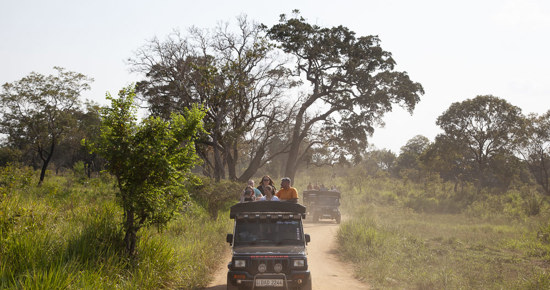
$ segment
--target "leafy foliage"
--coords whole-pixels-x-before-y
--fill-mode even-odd
[[[526,163],[535,180],[542,188],[546,195],[550,195],[550,110],[544,114],[540,116],[532,114],[527,117],[524,124],[525,126],[521,133],[520,137],[515,150],[522,158]]]
[[[207,177],[201,177],[201,182],[198,184],[192,185],[189,190],[191,198],[197,203],[206,209],[206,210],[212,219],[217,219],[219,211],[227,210],[229,206],[234,204],[241,198],[243,187],[242,183],[227,180],[223,180],[219,182]]]
[[[367,137],[373,133],[376,124],[382,123],[381,118],[387,112],[391,111],[394,104],[400,104],[412,112],[424,92],[421,84],[411,81],[406,72],[394,71],[395,62],[390,53],[382,49],[379,38],[375,36],[366,36],[356,37],[355,32],[343,26],[328,28],[321,27],[307,23],[303,17],[288,18],[282,14],[280,22],[268,30],[268,35],[285,52],[295,59],[294,73],[308,81],[311,89],[297,104],[297,116],[290,135],[290,146],[285,175],[293,177],[296,171],[298,157],[303,145],[306,149],[314,147],[329,147],[337,160],[343,160],[350,155],[357,158],[366,146]]]
[[[189,171],[200,161],[195,152],[194,141],[199,133],[203,133],[202,120],[205,112],[196,107],[186,111],[185,116],[173,113],[171,121],[164,121],[158,117],[151,117],[138,124],[136,120],[134,103],[135,91],[133,87],[128,87],[120,90],[118,99],[107,96],[112,103],[111,108],[105,108],[102,112],[102,121],[101,136],[97,142],[90,145],[93,151],[98,153],[109,162],[108,169],[117,179],[119,201],[124,210],[126,238],[125,239],[128,252],[133,255],[137,238],[137,231],[143,226],[154,224],[160,227],[165,225],[188,198],[187,192],[181,188],[182,182],[193,182],[195,179]]]
[[[227,176],[233,180],[245,181],[254,175],[259,168],[282,150],[271,152],[267,148],[283,130],[291,118],[285,105],[280,100],[287,90],[295,85],[284,62],[280,62],[272,44],[267,41],[261,25],[252,22],[243,16],[238,18],[236,28],[228,24],[221,24],[212,30],[192,28],[187,36],[175,31],[162,41],[156,38],[148,42],[129,60],[133,70],[144,74],[144,79],[137,84],[137,93],[148,103],[149,114],[167,119],[173,111],[180,113],[196,104],[204,106],[207,110],[204,120],[206,132],[210,133],[197,140],[200,155],[205,160],[204,173],[218,180]],[[241,175],[237,170],[243,163],[244,169]]]
[[[490,182],[490,162],[502,155],[511,152],[516,138],[520,133],[523,117],[519,108],[510,104],[506,100],[491,96],[480,96],[461,102],[454,103],[438,118],[437,123],[445,132],[445,138],[459,146],[464,157],[462,161],[468,164],[475,171],[470,175],[479,182],[479,186]]]
[[[31,156],[30,159],[34,159],[35,153],[41,159],[42,167],[39,183],[43,182],[46,170],[59,144],[72,133],[76,127],[76,113],[79,109],[80,102],[78,98],[81,92],[90,88],[89,83],[93,80],[80,73],[66,71],[59,67],[54,67],[58,74],[46,76],[33,72],[20,80],[2,85],[4,91],[0,95],[0,101],[2,117],[0,121],[0,132],[8,135],[7,142],[12,148],[16,148]]]

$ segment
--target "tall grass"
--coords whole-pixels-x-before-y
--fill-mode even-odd
[[[339,251],[343,259],[356,264],[356,277],[365,280],[375,289],[549,289],[550,273],[550,211],[547,204],[540,196],[533,196],[531,189],[514,189],[502,194],[471,193],[467,187],[464,192],[454,193],[452,184],[416,184],[388,178],[366,178],[359,182],[352,183],[345,179],[336,177],[335,182],[343,192],[342,211],[348,217],[341,225],[338,233]]]
[[[69,288],[84,289],[192,289],[206,286],[213,268],[217,265],[218,258],[225,249],[224,238],[230,224],[227,213],[220,215],[218,219],[212,219],[209,213],[200,206],[191,203],[161,232],[154,228],[146,228],[141,231],[136,257],[128,257],[124,251],[123,234],[121,226],[122,212],[114,200],[114,185],[108,176],[89,180],[72,176],[48,176],[41,187],[34,186],[35,180],[28,181],[23,173],[31,170],[13,167],[0,172],[0,289],[65,289]]]

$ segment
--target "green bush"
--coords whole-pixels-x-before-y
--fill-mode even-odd
[[[207,211],[213,219],[217,219],[218,213],[220,211],[226,210],[229,206],[239,201],[241,195],[244,188],[242,183],[227,180],[223,180],[219,182],[215,182],[213,179],[206,177],[201,177],[202,182],[198,185],[193,186],[189,189],[189,193],[192,199],[197,203],[207,210]]]
[[[84,162],[80,161],[79,161],[73,165],[73,175],[76,180],[80,183],[84,183],[88,180],[88,176],[87,176]]]
[[[27,188],[31,184],[33,175],[33,170],[29,167],[24,167],[17,164],[10,163],[5,166],[0,167],[0,199],[4,196],[11,194],[14,190],[19,189]]]

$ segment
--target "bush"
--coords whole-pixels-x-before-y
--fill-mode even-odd
[[[212,218],[213,219],[217,219],[218,213],[220,210],[224,210],[239,200],[244,187],[242,183],[227,180],[223,180],[218,183],[212,179],[207,177],[201,177],[202,182],[198,185],[193,186],[189,189],[189,193],[192,199],[204,208],[205,208]]]
[[[7,195],[11,193],[16,189],[23,189],[27,187],[31,184],[33,175],[33,170],[29,167],[24,167],[17,164],[10,163],[3,167],[0,167],[0,198],[2,198],[2,195]]]
[[[83,161],[79,161],[73,165],[73,175],[76,180],[80,183],[82,184],[86,182],[87,179],[88,181],[88,177],[86,173],[85,165]]]

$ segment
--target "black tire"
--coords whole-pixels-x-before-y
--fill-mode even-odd
[[[233,286],[230,281],[231,280],[227,279],[226,288],[228,290],[237,290],[240,289],[236,286]]]
[[[308,277],[307,285],[304,286],[299,289],[303,290],[312,290],[312,285],[311,274],[309,278]]]

